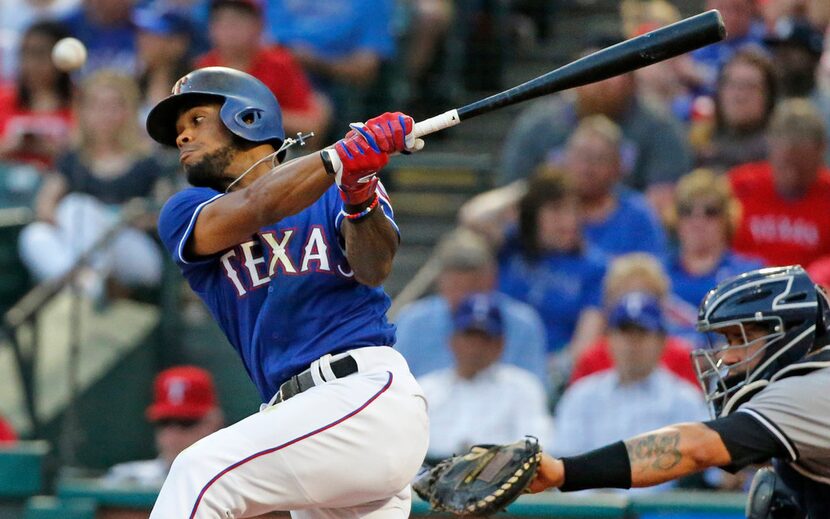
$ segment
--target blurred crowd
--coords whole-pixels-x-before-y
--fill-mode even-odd
[[[830,3],[825,0],[701,0],[701,7],[720,9],[728,32],[726,41],[650,67],[536,101],[524,108],[505,132],[494,173],[498,187],[472,199],[458,211],[459,228],[436,247],[440,270],[433,293],[403,308],[396,318],[398,345],[429,397],[433,439],[428,456],[438,459],[477,443],[502,443],[532,433],[558,456],[579,452],[670,423],[703,420],[708,412],[688,353],[708,340],[695,330],[698,303],[717,282],[760,266],[803,264],[817,282],[830,285],[830,147]],[[135,199],[160,204],[180,185],[176,156],[151,145],[142,128],[147,111],[191,68],[219,65],[242,69],[261,79],[279,98],[287,135],[314,130],[313,148],[324,145],[351,122],[402,105],[417,118],[446,108],[459,88],[499,89],[505,60],[502,33],[513,43],[551,39],[551,21],[570,4],[590,7],[592,0],[511,1],[505,18],[492,3],[431,0],[30,0],[0,3],[0,183],[3,203],[30,206],[35,218],[19,235],[19,256],[36,281],[64,276],[84,254],[91,256],[77,278],[90,297],[160,284],[163,261],[151,218],[123,220]],[[680,20],[680,1],[625,0],[620,3],[620,30],[582,40],[580,55]],[[70,74],[57,70],[49,58],[54,43],[70,34],[84,42],[90,57],[83,68]],[[455,65],[481,67],[458,86],[446,69],[460,40],[466,45]],[[729,489],[741,483],[712,475],[694,484]],[[509,20],[509,31],[494,30],[493,20]],[[465,36],[451,41],[451,23]],[[198,423],[189,415],[175,425]]]

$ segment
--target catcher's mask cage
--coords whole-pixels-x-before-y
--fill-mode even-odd
[[[183,108],[201,101],[212,101],[221,103],[219,115],[224,126],[233,134],[249,142],[262,143],[270,143],[278,150],[285,139],[280,106],[276,98],[267,86],[250,74],[226,67],[206,67],[191,72],[177,81],[170,96],[159,102],[149,113],[146,124],[148,134],[156,141],[167,146],[176,147],[177,132],[175,127],[177,119]]]
[[[830,305],[822,289],[816,286],[800,266],[757,269],[724,281],[707,294],[700,306],[697,329],[707,335],[707,346],[692,351],[695,370],[713,417],[726,416],[753,394],[768,384],[771,377],[781,369],[803,357],[817,346],[826,336]],[[722,332],[729,327],[736,327],[733,342],[729,344]],[[760,335],[747,329],[751,326],[764,331]],[[739,360],[727,364],[726,359],[731,356]]]

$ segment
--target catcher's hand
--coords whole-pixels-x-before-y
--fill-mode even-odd
[[[536,438],[529,437],[508,445],[475,445],[465,454],[448,458],[432,468],[419,474],[412,486],[418,495],[430,504],[434,511],[453,513],[457,515],[487,515],[503,510],[527,489],[533,479],[542,456],[542,451]]]

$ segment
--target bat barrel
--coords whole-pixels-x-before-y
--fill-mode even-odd
[[[720,13],[716,10],[711,10],[593,53],[539,77],[508,90],[464,106],[457,110],[459,118],[463,120],[529,99],[599,81],[678,56],[685,53],[722,40],[725,36],[725,30]]]

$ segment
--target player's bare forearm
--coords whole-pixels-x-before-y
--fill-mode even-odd
[[[631,487],[647,487],[674,480],[700,471],[710,467],[726,465],[731,462],[731,458],[719,434],[702,423],[684,423],[670,426],[634,437],[624,442],[631,469]],[[535,479],[530,486],[530,492],[538,492],[551,488],[561,487],[568,480],[564,462],[544,454]]]
[[[199,215],[189,245],[189,253],[195,256],[205,256],[226,250],[248,239],[264,226],[275,223],[288,216],[298,213],[316,201],[333,183],[332,177],[326,173],[318,152],[288,162],[263,175],[246,187],[228,194],[207,205]]]
[[[718,433],[701,423],[685,423],[666,427],[652,432],[643,434],[625,441],[631,466],[632,487],[647,487],[673,480],[695,473],[710,467],[730,464],[731,458]]]
[[[343,221],[342,230],[346,244],[346,256],[358,282],[369,286],[378,286],[383,283],[391,271],[394,258],[398,245],[398,235],[384,214],[381,207],[376,207],[366,218],[357,222]]]

